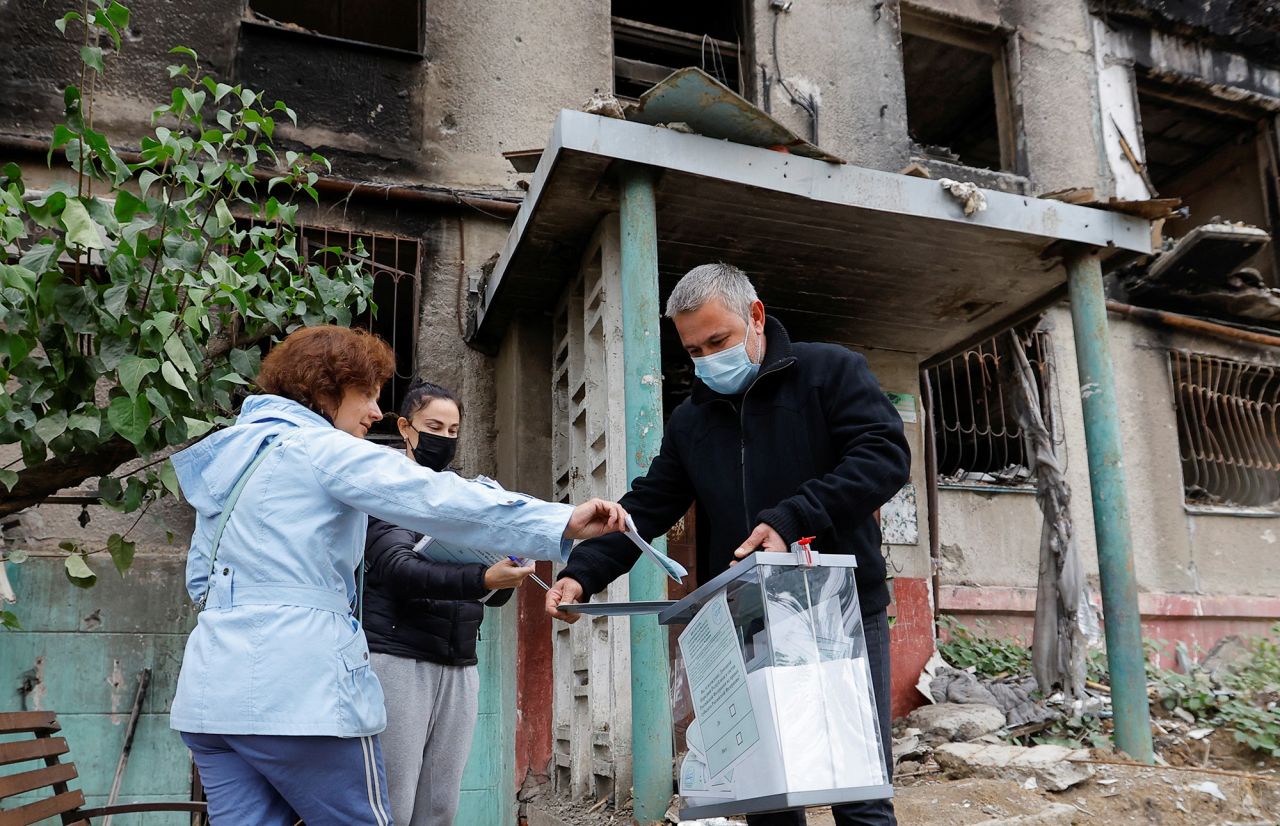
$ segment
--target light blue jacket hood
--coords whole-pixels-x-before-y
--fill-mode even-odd
[[[255,457],[267,443],[299,427],[333,428],[327,420],[296,402],[276,395],[252,395],[245,399],[240,413],[234,425],[214,433],[198,443],[174,455],[172,459],[181,487],[189,502],[201,515],[212,518],[221,513],[231,489]]]

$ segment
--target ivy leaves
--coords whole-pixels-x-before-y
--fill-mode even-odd
[[[0,166],[0,386],[0,445],[19,445],[22,463],[0,469],[0,490],[16,494],[0,504],[0,516],[68,485],[97,479],[102,504],[126,513],[179,491],[171,466],[161,457],[229,421],[245,388],[252,384],[269,341],[303,324],[345,323],[368,306],[373,278],[357,254],[328,267],[301,243],[295,227],[299,199],[319,200],[314,185],[329,165],[323,157],[275,149],[276,126],[297,117],[284,103],[204,74],[196,53],[182,46],[172,50],[172,94],[153,111],[151,131],[140,142],[140,161],[127,163],[88,119],[93,75],[109,72],[131,18],[128,8],[115,0],[89,0],[87,8],[66,13],[54,25],[77,45],[83,68],[80,82],[63,90],[64,116],[52,129],[49,163],[71,169],[74,179],[30,193],[17,164]],[[128,569],[135,551],[125,532],[95,551],[66,547],[66,576],[79,587],[96,581],[91,555],[106,551],[120,573]],[[78,478],[42,476],[41,467],[51,459],[77,470]],[[141,461],[123,474],[114,468],[135,458]]]

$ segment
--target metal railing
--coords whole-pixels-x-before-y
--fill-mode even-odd
[[[1274,367],[1188,352],[1170,351],[1168,356],[1177,420],[1179,445],[1186,503],[1190,505],[1262,507],[1280,511],[1280,370]]]
[[[1005,360],[1011,356],[1011,338],[1003,333],[927,371],[933,398],[933,418],[939,480],[947,484],[1024,485],[1032,479],[1022,431],[1018,423],[1012,385]],[[1048,389],[1048,332],[1037,331],[1032,333],[1026,346],[1026,354],[1035,374],[1042,412],[1051,432],[1058,436]]]

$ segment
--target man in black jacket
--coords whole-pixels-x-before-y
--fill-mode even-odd
[[[707,264],[689,271],[675,288],[665,308],[694,364],[697,377],[691,396],[670,415],[658,455],[621,501],[645,539],[663,535],[696,503],[697,569],[707,580],[756,550],[785,551],[799,538],[813,535],[816,552],[855,554],[857,584],[887,766],[891,769],[889,705],[888,593],[876,511],[909,480],[910,457],[900,418],[861,355],[834,344],[792,343],[782,325],[769,316],[743,271],[725,264]],[[572,623],[579,615],[560,611],[559,605],[585,600],[631,568],[639,554],[621,533],[579,544],[545,601],[549,614]],[[836,824],[896,824],[891,801],[871,801],[834,806]],[[804,824],[803,811],[748,816],[750,826]]]

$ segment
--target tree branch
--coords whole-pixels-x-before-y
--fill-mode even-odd
[[[74,487],[89,479],[106,475],[124,463],[137,457],[137,448],[131,443],[117,435],[99,445],[93,453],[75,453],[66,457],[49,459],[33,467],[24,468],[18,472],[19,479],[11,491],[0,502],[0,516],[5,516],[39,504],[62,489]]]

